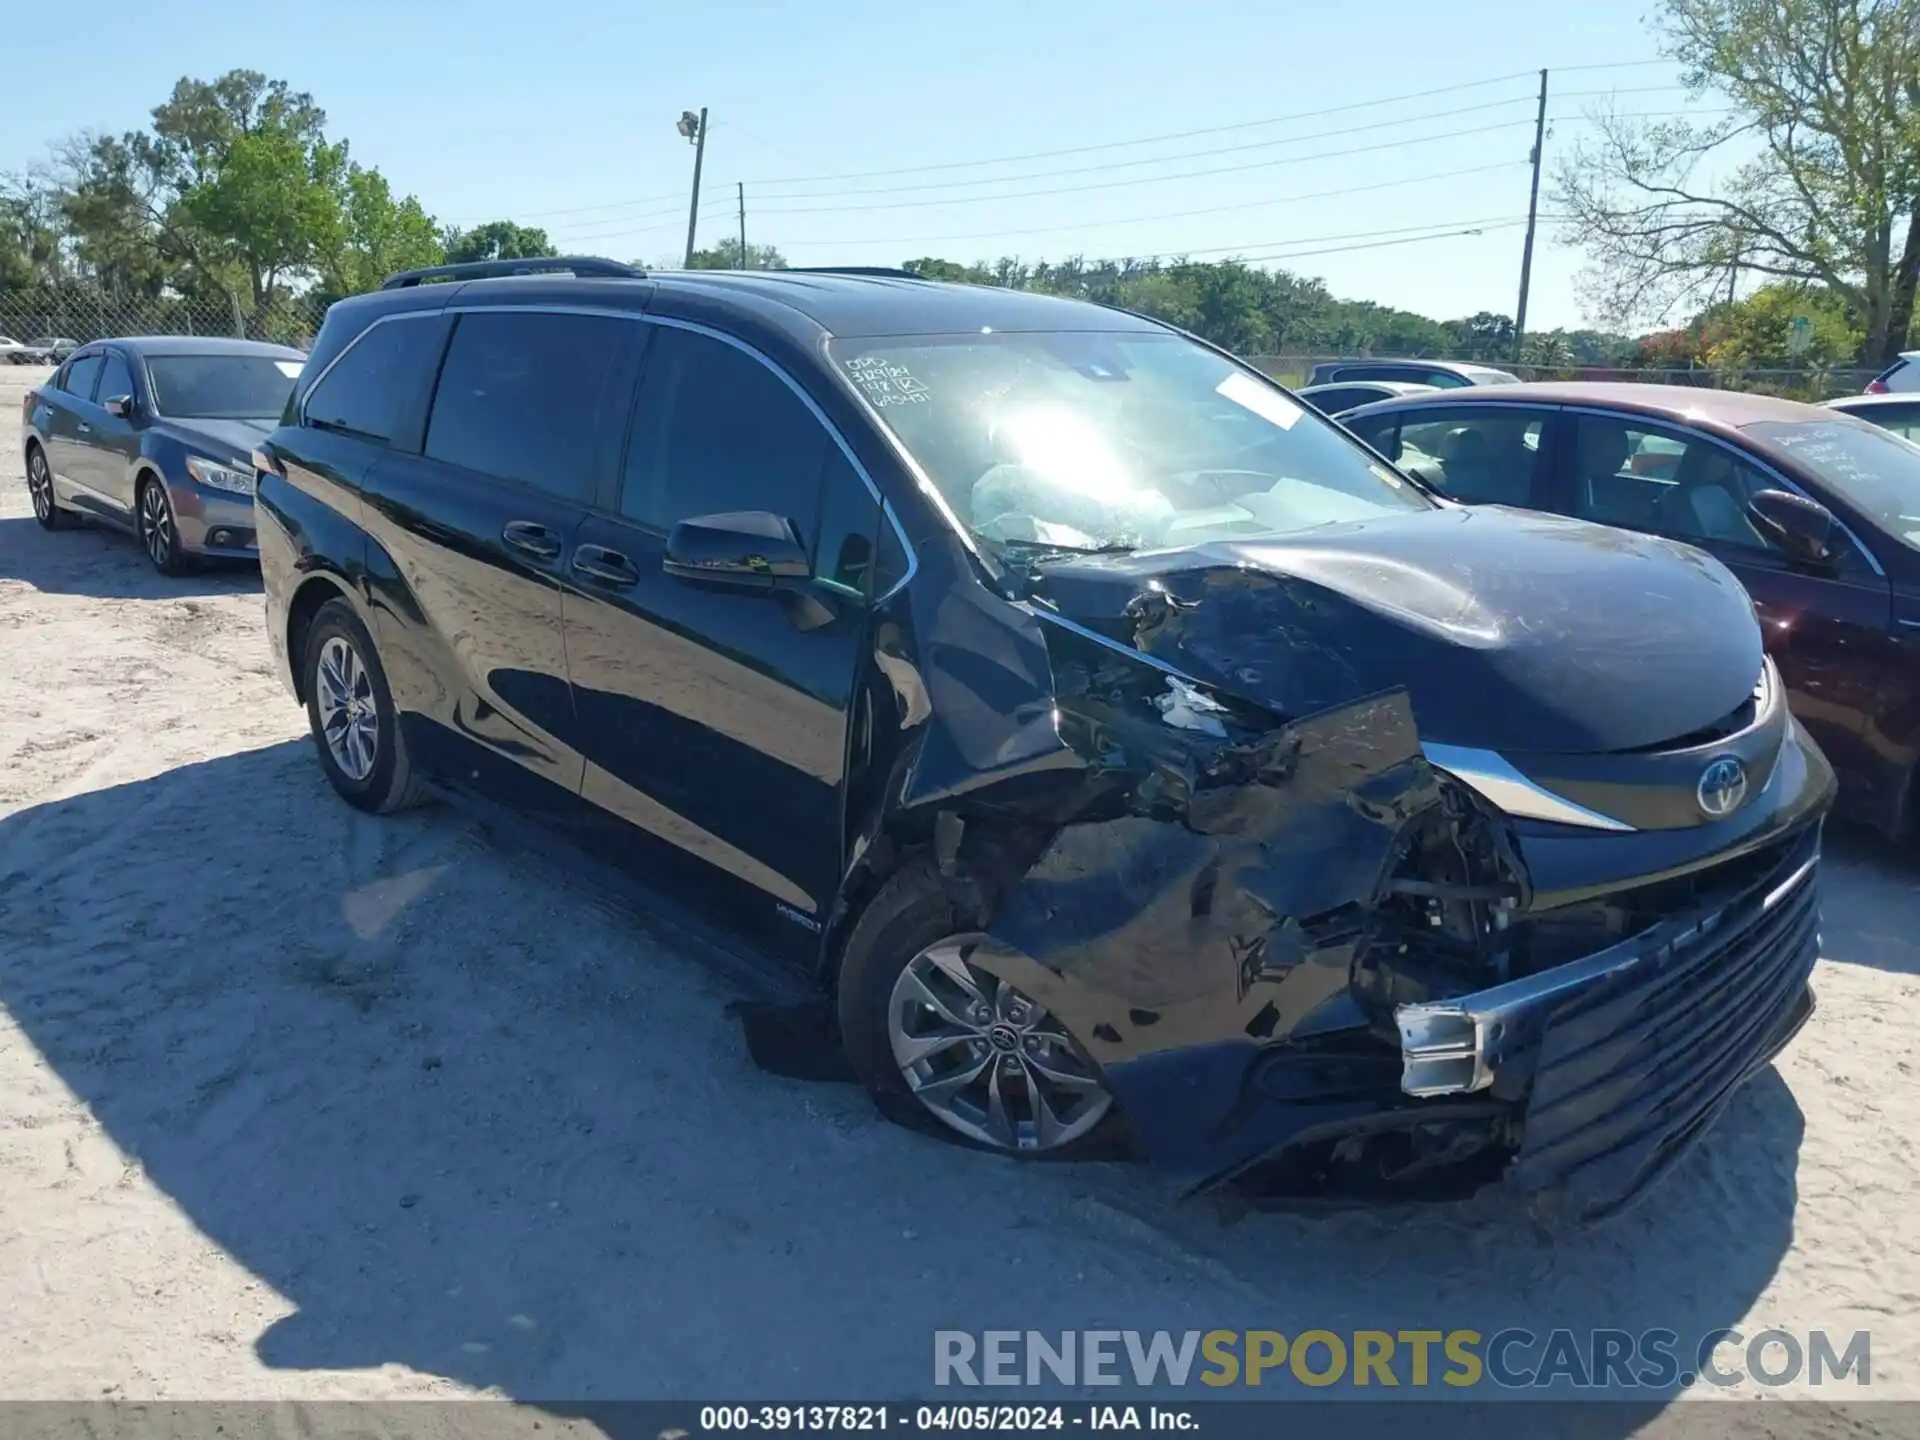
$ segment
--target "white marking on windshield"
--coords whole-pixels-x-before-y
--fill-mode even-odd
[[[1237,370],[1215,387],[1217,393],[1284,430],[1290,430],[1304,412],[1279,391],[1262,384]]]

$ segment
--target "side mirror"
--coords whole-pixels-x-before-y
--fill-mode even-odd
[[[134,398],[130,395],[121,395],[105,399],[102,403],[104,408],[109,414],[121,419],[130,418],[137,408]]]
[[[663,564],[664,572],[679,579],[744,589],[770,591],[810,577],[809,558],[790,521],[767,511],[719,513],[677,522],[669,534]]]
[[[1838,552],[1835,533],[1838,524],[1831,512],[1818,502],[1787,491],[1765,490],[1753,496],[1748,505],[1748,516],[1760,533],[1790,558],[1805,563],[1824,563],[1832,560]]]

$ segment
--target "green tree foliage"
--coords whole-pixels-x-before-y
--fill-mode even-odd
[[[749,243],[745,249],[743,262],[740,241],[736,238],[728,236],[712,247],[695,251],[689,268],[697,269],[754,270],[785,269],[788,262],[777,248]]]
[[[343,198],[343,224],[338,228],[336,244],[326,256],[322,268],[322,289],[335,294],[351,294],[377,288],[387,276],[403,270],[441,263],[446,258],[437,225],[412,195],[396,200],[381,172],[352,165],[346,175]]]
[[[495,220],[464,231],[449,227],[444,237],[445,260],[450,263],[549,257],[558,254],[544,229],[520,225],[509,220]]]
[[[380,172],[351,162],[346,144],[328,139],[325,114],[308,95],[257,72],[237,69],[211,81],[181,79],[144,130],[79,137],[64,146],[56,251],[71,262],[72,274],[118,292],[224,302],[239,330],[256,335],[298,289],[317,282],[325,291],[345,292],[376,284],[388,271],[440,258],[435,225],[412,196],[396,199]]]
[[[1712,368],[1732,372],[1762,369],[1824,368],[1848,363],[1859,350],[1861,335],[1850,326],[1845,306],[1832,292],[1803,284],[1790,282],[1768,286],[1745,298],[1710,309],[1693,322],[1701,353]],[[1803,322],[1804,345],[1796,351],[1793,341],[1796,319]]]
[[[1884,364],[1903,346],[1913,323],[1916,285],[1920,280],[1920,0],[1660,0],[1659,21],[1667,53],[1681,64],[1694,94],[1730,101],[1733,114],[1714,123],[1651,122],[1618,115],[1599,115],[1597,140],[1577,147],[1555,184],[1569,234],[1590,256],[1595,298],[1618,316],[1700,307],[1735,273],[1824,286],[1845,305],[1863,336],[1866,363]]]

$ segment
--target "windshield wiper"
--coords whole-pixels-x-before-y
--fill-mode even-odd
[[[1101,555],[1129,553],[1140,547],[1137,542],[1115,541],[1093,546],[1078,546],[1057,542],[1020,539],[992,541],[999,547],[1019,552],[1022,557],[1034,562],[1066,556]]]

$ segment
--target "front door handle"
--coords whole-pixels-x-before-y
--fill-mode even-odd
[[[559,537],[548,527],[537,522],[525,521],[515,521],[505,524],[502,533],[502,541],[513,549],[542,560],[551,561],[561,553],[562,545]]]
[[[625,588],[633,586],[640,579],[637,569],[625,555],[598,545],[584,544],[576,548],[572,563],[575,572],[604,584]]]
[[[78,432],[82,434],[88,434],[92,433],[92,427],[87,423],[83,421],[77,423]]]

